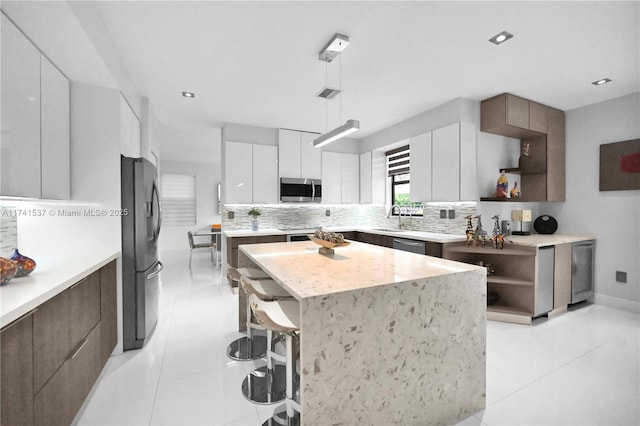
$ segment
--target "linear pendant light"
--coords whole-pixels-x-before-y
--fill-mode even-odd
[[[334,129],[320,136],[314,140],[313,145],[315,148],[321,147],[357,131],[361,127],[358,120],[349,119],[345,124]]]
[[[357,131],[361,128],[358,120],[350,119],[344,124],[336,128],[321,135],[313,141],[313,146],[317,148],[321,147]],[[331,62],[336,57],[348,46],[349,42],[348,36],[336,33],[333,37],[324,47],[319,54],[318,59],[327,63]],[[336,91],[340,96],[340,116],[342,116],[342,96],[340,92],[342,92],[342,60],[340,60],[340,89]],[[325,106],[328,99],[334,96],[325,96]],[[327,69],[325,64],[325,80],[327,75]]]

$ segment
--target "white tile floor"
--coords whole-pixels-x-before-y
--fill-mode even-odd
[[[79,425],[192,424],[205,425],[259,425],[271,414],[272,406],[257,406],[246,401],[239,391],[242,379],[256,364],[230,361],[225,354],[226,345],[237,337],[237,299],[205,256],[194,255],[193,268],[188,270],[188,252],[171,252],[161,258],[167,267],[162,275],[163,289],[161,314],[156,332],[150,342],[143,349],[112,357],[76,419]],[[489,321],[487,329],[487,409],[464,420],[460,425],[640,425],[640,319],[638,315],[591,304],[535,326],[523,326]]]

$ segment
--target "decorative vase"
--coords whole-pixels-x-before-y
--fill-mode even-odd
[[[16,249],[10,257],[10,259],[17,263],[18,267],[17,274],[16,272],[15,277],[20,277],[29,275],[36,267],[36,262],[32,259],[22,254]]]
[[[251,230],[254,231],[258,231],[259,223],[257,218],[255,216],[251,221]]]
[[[518,187],[517,181],[515,182],[514,183],[514,187],[511,189],[510,194],[511,198],[520,198],[521,193],[519,188]]]
[[[499,198],[507,198],[509,189],[508,188],[508,180],[506,176],[504,171],[502,171],[500,176],[498,180],[497,179],[496,193],[496,197]]]
[[[15,261],[1,257],[0,258],[0,285],[3,285],[9,282],[16,274],[18,270],[18,265]]]

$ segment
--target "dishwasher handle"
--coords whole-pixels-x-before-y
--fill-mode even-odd
[[[423,247],[425,243],[421,242],[417,242],[405,240],[401,240],[395,239],[393,241],[394,244],[403,245],[414,247]]]

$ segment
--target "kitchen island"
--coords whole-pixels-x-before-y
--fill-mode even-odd
[[[302,424],[455,424],[485,407],[486,354],[486,273],[484,269],[471,265],[355,242],[345,247],[335,248],[335,255],[321,255],[315,242],[297,242],[241,245],[239,251],[239,267],[260,267],[300,302],[300,355]],[[244,297],[240,291],[240,312],[244,311]]]

